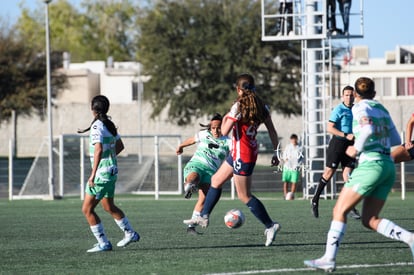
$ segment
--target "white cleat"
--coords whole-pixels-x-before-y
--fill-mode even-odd
[[[133,242],[138,242],[140,239],[140,235],[136,232],[131,233],[133,234],[125,234],[125,237],[120,241],[117,244],[118,247],[124,247]]]
[[[193,225],[191,226],[199,225],[203,228],[204,228],[208,227],[209,223],[209,219],[208,218],[204,218],[200,216],[197,217],[192,219],[187,220],[183,220],[183,223],[187,225]]]
[[[112,246],[110,242],[107,242],[109,243],[103,244],[96,243],[93,248],[90,249],[86,251],[89,253],[94,252],[99,252],[110,251],[112,250]]]
[[[277,232],[281,229],[281,225],[277,223],[274,223],[272,227],[265,229],[264,234],[266,237],[266,241],[265,246],[269,246],[272,244],[276,237]]]
[[[305,260],[304,262],[305,266],[312,268],[318,269],[322,270],[326,272],[331,272],[335,271],[336,267],[336,265],[335,261],[328,261],[322,258],[318,259],[312,260]]]

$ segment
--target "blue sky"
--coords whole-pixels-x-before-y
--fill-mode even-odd
[[[369,51],[370,57],[383,58],[386,51],[394,51],[397,45],[414,45],[414,0],[394,0],[390,1],[368,0],[364,0],[364,38],[360,39],[352,39],[349,46],[364,45],[369,46]],[[18,4],[21,2],[25,3],[25,6],[33,9],[38,5],[43,5],[43,0],[0,0],[0,16],[4,18],[9,19],[13,22],[19,17],[20,11]],[[359,5],[360,1],[353,1],[353,10]],[[77,4],[82,0],[70,0],[69,2]],[[342,23],[338,18],[339,27]],[[351,28],[354,23],[351,21]]]

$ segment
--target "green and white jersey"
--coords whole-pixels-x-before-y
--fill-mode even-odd
[[[353,132],[355,136],[355,143],[354,145],[357,151],[360,152],[360,162],[367,160],[378,160],[390,155],[390,147],[401,143],[400,138],[390,115],[389,113],[382,104],[374,100],[369,100],[365,99],[356,103],[352,109],[353,117]]]
[[[108,130],[101,120],[97,120],[91,125],[89,144],[90,159],[92,167],[94,163],[94,152],[95,150],[94,145],[101,142],[103,151],[102,152],[102,156],[100,161],[95,179],[95,183],[102,183],[113,180],[113,177],[117,175],[118,171],[117,165],[117,161],[115,148],[116,142],[120,137],[119,135],[113,136]]]
[[[193,156],[189,162],[196,163],[201,166],[210,171],[215,172],[226,158],[231,150],[231,140],[229,137],[225,136],[216,139],[208,130],[204,130],[197,133],[194,138],[196,143],[198,144],[197,149]]]

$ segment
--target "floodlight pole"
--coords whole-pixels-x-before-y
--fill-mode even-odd
[[[42,0],[45,4],[45,25],[46,47],[46,70],[47,92],[47,107],[48,123],[49,141],[48,152],[48,156],[49,178],[48,176],[49,193],[50,199],[54,199],[54,180],[53,157],[53,135],[52,112],[52,106],[51,101],[52,97],[51,92],[51,81],[50,54],[49,31],[49,9],[48,5],[53,1],[51,0]]]

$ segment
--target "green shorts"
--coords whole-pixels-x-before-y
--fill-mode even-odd
[[[115,179],[113,179],[104,183],[95,183],[95,186],[91,187],[87,184],[86,183],[85,192],[88,194],[95,197],[97,199],[95,200],[100,200],[105,197],[106,198],[114,198],[115,192],[115,188],[116,176]]]
[[[359,164],[352,172],[347,183],[345,183],[345,187],[352,188],[356,192],[363,196],[368,197],[374,197],[381,200],[386,200],[389,193],[394,184],[395,178],[396,177],[395,166],[391,159],[387,155],[385,159],[373,161],[365,161]]]
[[[193,172],[197,173],[199,175],[200,181],[199,183],[202,184],[211,184],[211,178],[212,176],[215,172],[196,162],[188,162],[184,168],[184,179],[186,179],[189,174]]]
[[[282,180],[283,182],[287,182],[295,184],[297,183],[299,179],[300,171],[295,169],[296,170],[287,169],[283,169],[282,176]]]

